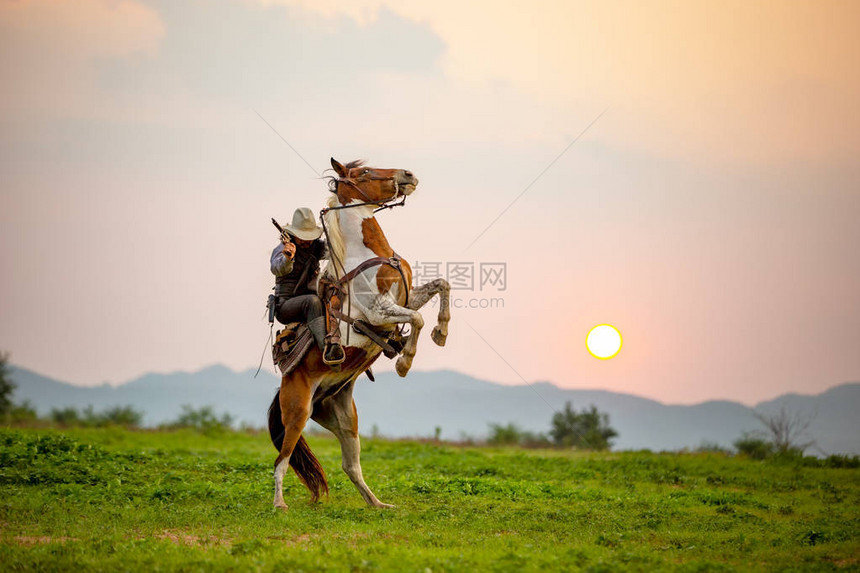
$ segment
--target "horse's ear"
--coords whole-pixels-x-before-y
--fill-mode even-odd
[[[346,177],[347,173],[346,169],[343,165],[333,158],[331,158],[331,165],[335,172],[341,177]]]

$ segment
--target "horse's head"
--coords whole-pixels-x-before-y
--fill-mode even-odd
[[[410,195],[416,188],[418,180],[410,171],[401,169],[382,169],[365,166],[363,161],[353,161],[344,165],[332,158],[331,165],[337,176],[332,179],[332,191],[336,193],[341,204],[346,204],[354,201],[379,203],[396,199],[401,196]]]

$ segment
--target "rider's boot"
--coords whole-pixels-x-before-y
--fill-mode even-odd
[[[324,316],[313,319],[309,322],[308,326],[318,346],[322,352],[324,363],[331,367],[339,366],[345,359],[345,353],[339,341],[326,334],[326,321]]]

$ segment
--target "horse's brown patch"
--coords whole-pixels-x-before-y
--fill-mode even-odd
[[[352,435],[358,437],[358,424],[357,407],[353,398],[352,405],[352,410],[353,414],[352,418],[351,431]]]
[[[315,344],[308,352],[301,363],[296,370],[304,370],[304,380],[317,380],[327,374],[330,370],[329,366],[322,361],[322,353]],[[285,381],[282,379],[282,388]]]
[[[378,256],[387,258],[393,256],[394,252],[375,217],[370,217],[362,220],[362,235],[364,245],[372,251]]]
[[[349,371],[358,368],[365,359],[366,357],[366,351],[357,347],[347,346],[344,347],[345,355],[345,359],[341,366],[341,371]]]
[[[388,265],[380,265],[378,269],[376,278],[377,288],[381,295],[389,292],[394,284],[398,285],[398,290],[397,303],[401,305],[405,304],[406,297],[405,294],[407,285],[403,285],[403,278],[398,270]],[[404,268],[404,277],[406,274],[406,268]]]
[[[406,261],[400,260],[403,267],[403,275],[396,269],[388,265],[380,266],[377,273],[377,288],[381,294],[387,293],[395,283],[400,285],[398,296],[398,304],[402,305],[406,303],[406,292],[411,287],[412,273],[411,268]],[[362,230],[363,244],[379,257],[391,258],[394,253],[375,217],[362,220]],[[407,278],[403,286],[403,277]]]

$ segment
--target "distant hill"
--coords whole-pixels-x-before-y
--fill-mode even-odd
[[[488,424],[514,422],[524,429],[547,432],[553,409],[561,409],[568,400],[578,409],[593,404],[610,415],[611,424],[619,433],[615,449],[671,450],[696,447],[705,442],[728,446],[744,432],[761,428],[750,407],[730,401],[711,401],[694,405],[669,405],[636,396],[599,390],[562,389],[548,382],[513,386],[495,384],[452,371],[412,372],[405,380],[392,373],[378,373],[376,383],[361,377],[355,393],[361,432],[369,434],[375,426],[382,436],[432,436],[437,425],[442,428],[442,438],[479,437],[487,435]],[[265,426],[265,413],[280,380],[270,372],[261,372],[255,380],[252,370],[236,372],[218,364],[193,373],[147,374],[120,386],[81,387],[54,380],[25,369],[13,367],[10,374],[18,386],[14,400],[30,400],[42,415],[57,407],[72,406],[82,408],[91,405],[97,410],[116,405],[131,405],[145,413],[145,424],[154,425],[176,418],[184,404],[213,406],[217,412],[229,412],[240,423]],[[760,411],[771,412],[783,407],[815,418],[808,431],[822,452],[860,454],[860,382],[841,385],[815,396],[788,394],[755,406]]]

